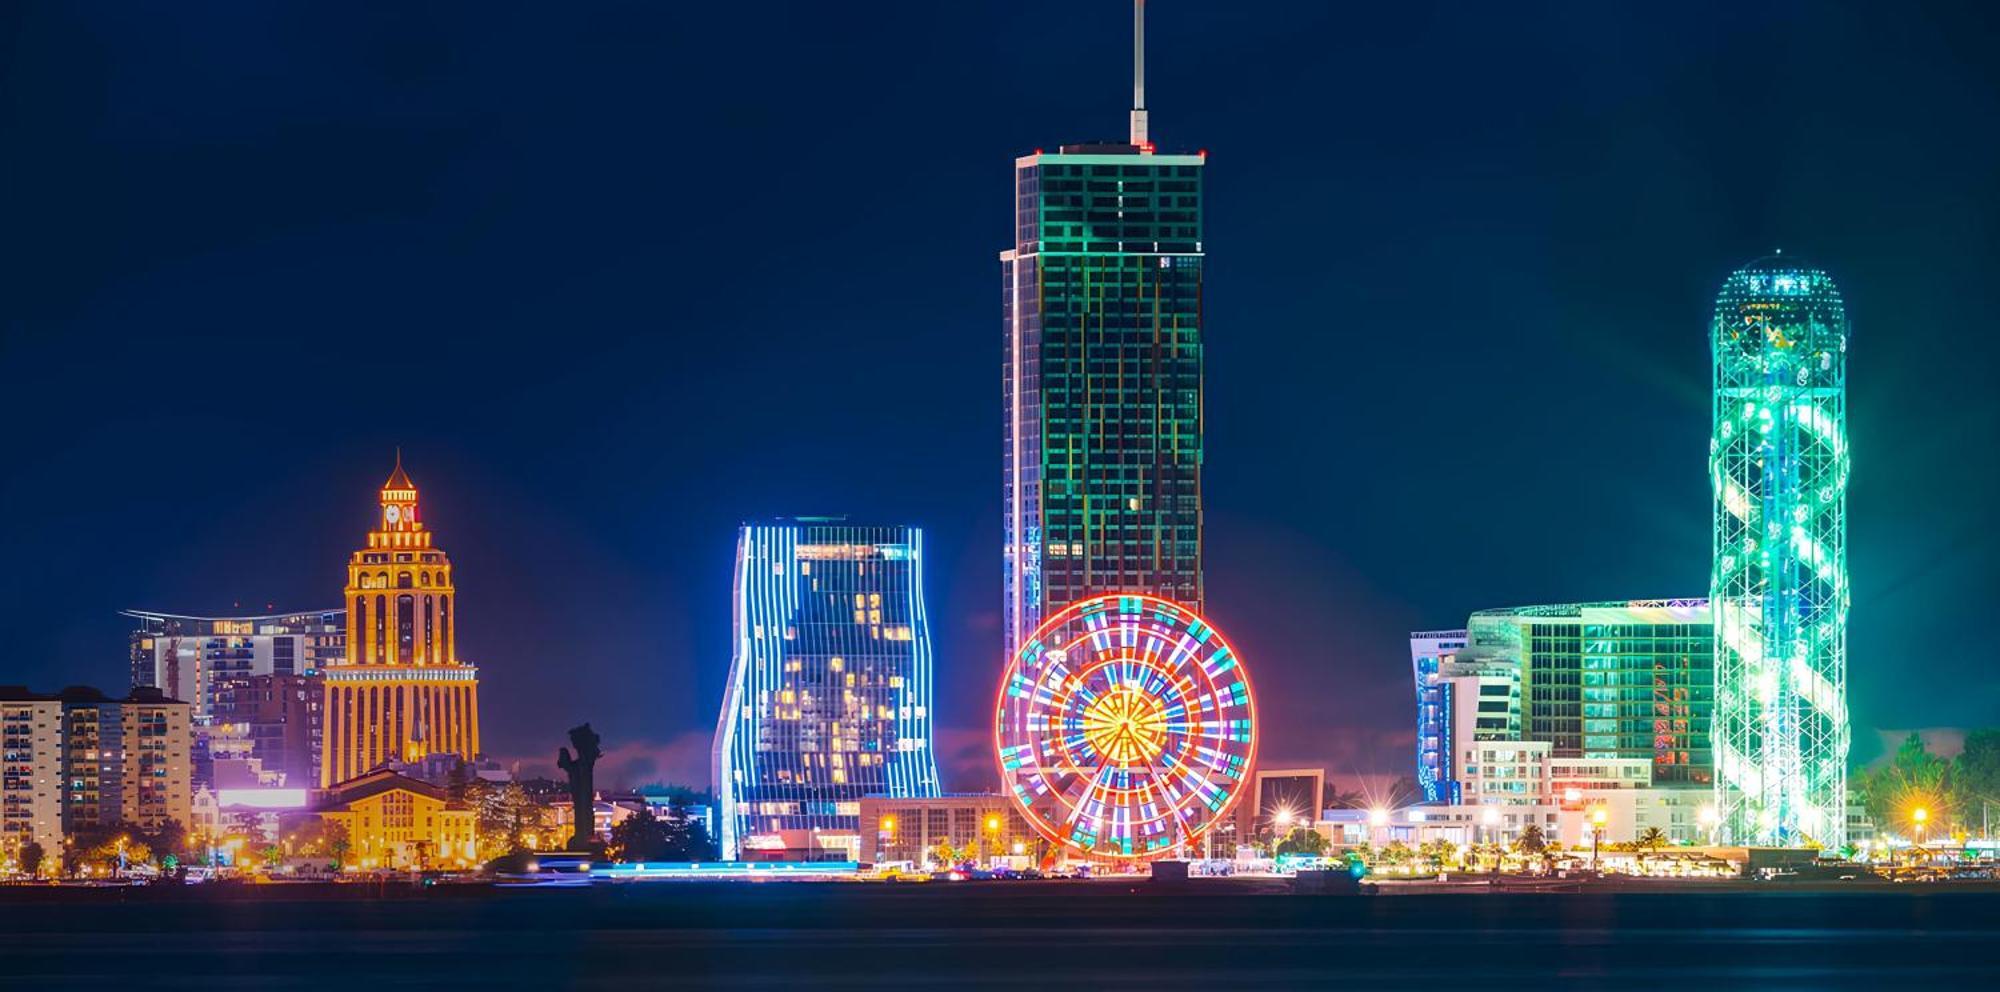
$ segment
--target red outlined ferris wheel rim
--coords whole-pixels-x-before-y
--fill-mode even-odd
[[[1190,607],[1147,593],[1122,592],[1102,594],[1073,602],[1048,617],[1009,656],[1000,675],[995,695],[992,729],[993,755],[1002,790],[1030,828],[1055,847],[1093,858],[1119,860],[1153,860],[1185,851],[1221,824],[1226,823],[1240,805],[1254,778],[1259,741],[1256,725],[1257,703],[1253,680],[1234,644],[1221,629]],[[1006,767],[1003,735],[1006,731],[1007,688],[1021,665],[1021,653],[1032,644],[1042,642],[1057,626],[1075,621],[1096,604],[1127,599],[1168,606],[1184,621],[1197,621],[1210,630],[1213,639],[1235,659],[1235,678],[1244,685],[1245,710],[1250,727],[1244,757],[1244,773],[1229,790],[1224,801],[1193,830],[1188,830],[1180,840],[1155,851],[1116,856],[1082,848],[1045,824],[1016,788],[1016,774]],[[1114,608],[1107,611],[1120,616],[1132,615]]]

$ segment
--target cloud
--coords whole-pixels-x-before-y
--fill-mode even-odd
[[[710,780],[711,734],[688,730],[666,741],[634,740],[616,745],[605,751],[595,767],[595,778],[598,789],[629,789],[653,783],[678,784],[701,788]],[[497,757],[519,777],[543,776],[561,781],[563,777],[556,765],[554,751],[534,757]]]

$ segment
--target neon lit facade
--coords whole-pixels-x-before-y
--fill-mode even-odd
[[[1714,706],[1713,639],[1709,603],[1701,598],[1562,604],[1483,610],[1472,614],[1464,631],[1425,631],[1410,635],[1418,709],[1417,780],[1428,802],[1461,802],[1474,743],[1482,742],[1544,742],[1554,758],[1642,760],[1651,764],[1650,782],[1669,788],[1710,786],[1713,780],[1711,721]]]
[[[1845,513],[1849,463],[1845,417],[1845,379],[1849,326],[1840,292],[1825,272],[1773,256],[1731,274],[1718,296],[1711,332],[1713,367],[1713,430],[1709,463],[1714,503],[1714,542],[1711,581],[1716,659],[1716,799],[1723,838],[1738,843],[1787,846],[1815,842],[1832,849],[1845,843],[1846,764],[1850,738],[1846,701],[1846,623],[1849,604]]]
[[[1195,850],[1195,842],[1227,816],[1244,791],[1256,748],[1255,702],[1244,666],[1222,634],[1189,609],[1150,595],[1114,594],[1083,600],[1052,615],[1023,644],[1007,666],[996,703],[995,744],[1004,788],[1038,834],[1084,856],[1106,859],[1152,859]]]
[[[1417,697],[1416,780],[1425,802],[1455,804],[1460,801],[1460,790],[1456,780],[1452,717],[1456,685],[1445,673],[1445,667],[1454,654],[1465,647],[1466,630],[1452,630],[1415,632],[1410,635],[1413,678]]]
[[[417,489],[404,470],[399,456],[391,476],[381,487],[379,527],[369,533],[366,547],[351,553],[346,591],[346,652],[341,664],[323,668],[325,736],[321,750],[320,785],[324,789],[372,771],[389,762],[415,763],[433,754],[455,754],[469,761],[479,753],[478,670],[455,655],[457,600],[450,562],[420,518]]]
[[[1010,657],[1052,609],[1106,592],[1147,592],[1202,610],[1203,273],[1202,188],[1205,156],[1156,154],[1137,138],[1133,144],[1069,146],[1016,159],[1013,247],[1001,254],[1004,337],[1004,631]]]
[[[1459,790],[1456,782],[1452,724],[1454,685],[1444,674],[1444,667],[1453,654],[1465,647],[1466,630],[1453,630],[1415,632],[1410,635],[1413,675],[1417,697],[1416,780],[1426,803],[1458,803]]]
[[[803,519],[793,522],[744,526],[739,534],[734,602],[734,652],[711,757],[720,810],[718,842],[725,860],[749,850],[761,858],[855,848],[859,838],[861,796],[932,797],[941,794],[933,747],[933,659],[922,586],[923,538],[916,527],[854,525],[836,520]]]

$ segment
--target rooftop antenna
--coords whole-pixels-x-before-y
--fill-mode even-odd
[[[1150,147],[1147,112],[1145,108],[1144,63],[1144,0],[1134,0],[1133,44],[1134,48],[1133,76],[1134,96],[1133,108],[1130,113],[1130,144],[1143,149]]]

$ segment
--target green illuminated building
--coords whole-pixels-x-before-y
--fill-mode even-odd
[[[1143,591],[1202,611],[1203,266],[1202,189],[1205,154],[1157,154],[1146,132],[1141,61],[1135,67],[1135,101],[1129,142],[1066,146],[1016,159],[1013,247],[1001,253],[1004,336],[1004,627],[1009,654],[1049,615],[1072,602],[1104,592]]]
[[[1849,468],[1845,422],[1845,375],[1849,328],[1841,295],[1826,273],[1779,256],[1757,261],[1730,275],[1718,296],[1711,332],[1714,380],[1710,472],[1714,497],[1714,541],[1711,585],[1716,651],[1716,799],[1723,839],[1742,844],[1840,847],[1845,841],[1846,762],[1850,739],[1846,702],[1846,620],[1848,608],[1845,499]]]
[[[1698,599],[1621,601],[1483,610],[1469,618],[1464,646],[1451,660],[1448,670],[1515,668],[1520,686],[1514,739],[1548,742],[1554,757],[1642,759],[1652,762],[1653,781],[1663,786],[1707,786],[1713,778],[1710,724],[1713,701],[1713,643],[1708,602]]]

